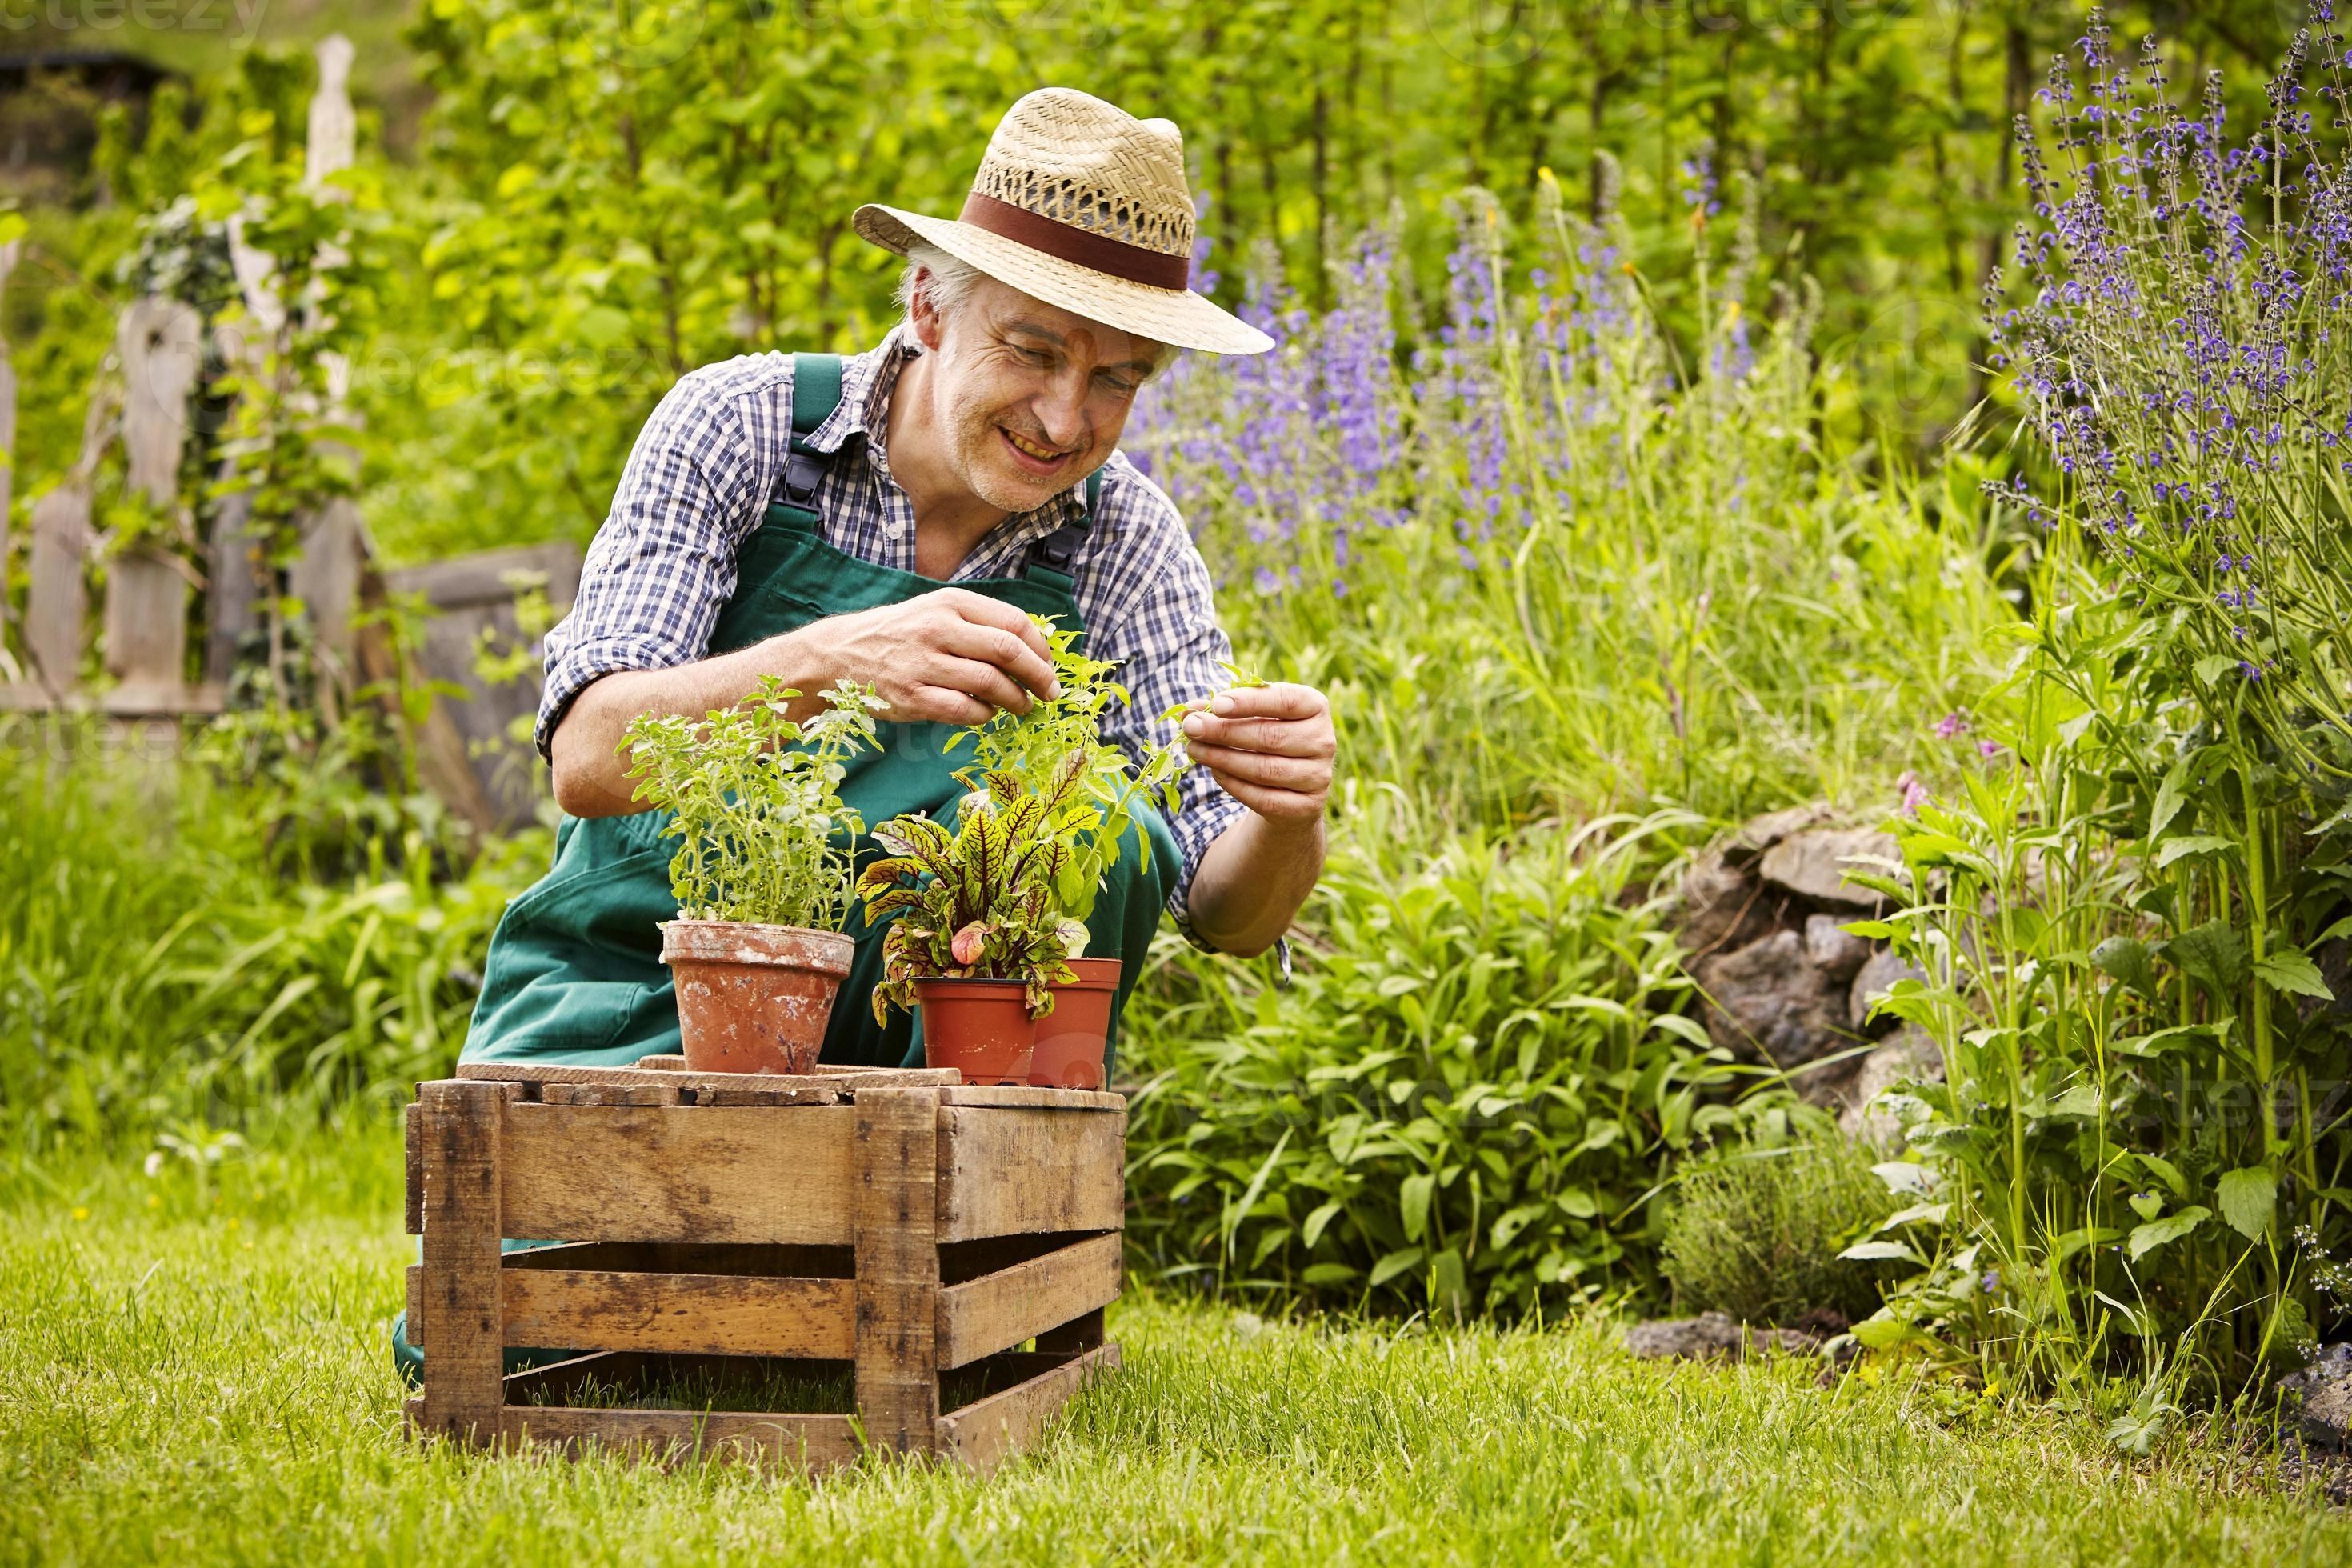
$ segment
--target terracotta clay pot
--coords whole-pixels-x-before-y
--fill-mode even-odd
[[[1024,984],[1015,980],[931,978],[915,982],[921,1008],[926,1066],[955,1068],[971,1084],[1016,1084],[1026,1080],[1034,1037],[1034,1024],[1026,1008]]]
[[[845,934],[811,929],[751,923],[680,920],[662,923],[662,959],[672,970],[679,1014],[685,1067],[693,1071],[801,1074],[814,1068],[841,981],[850,969],[856,944]]]
[[[1027,1081],[1034,1086],[1093,1090],[1103,1086],[1107,1036],[1123,964],[1118,958],[1081,958],[1068,961],[1078,977],[1075,983],[1050,987],[1056,1003],[1053,1012],[1035,1021],[1036,1040]]]

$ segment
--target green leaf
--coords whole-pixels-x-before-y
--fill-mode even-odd
[[[2305,953],[2294,948],[2287,948],[2267,955],[2254,965],[2254,973],[2274,990],[2332,1002],[2336,998],[2316,966]]]
[[[1400,1214],[1405,1237],[1408,1240],[1417,1242],[1423,1239],[1426,1228],[1428,1213],[1435,1181],[1434,1173],[1425,1172],[1406,1178],[1399,1184]]]
[[[1702,1026],[1686,1016],[1676,1014],[1661,1014],[1651,1018],[1652,1026],[1664,1033],[1670,1034],[1702,1050],[1711,1048],[1714,1043]]]
[[[2225,997],[2233,994],[2243,984],[2248,973],[2246,948],[2242,938],[2224,919],[2216,919],[2177,935],[2165,945],[2165,954],[2209,989]]]
[[[2179,811],[2185,800],[2185,790],[2189,759],[2184,756],[2176,761],[2161,780],[2152,805],[2149,835],[2152,839],[2161,835]]]
[[[2225,676],[2235,669],[2242,661],[2231,655],[2214,654],[2197,660],[2193,668],[2198,679],[2209,685],[2216,684]]]
[[[2150,1250],[2189,1234],[2210,1215],[2210,1211],[2200,1205],[2182,1209],[2172,1215],[2143,1223],[2133,1229],[2126,1245],[2127,1256],[2136,1262]]]
[[[2162,1180],[2177,1197],[2185,1197],[2188,1194],[2188,1185],[2180,1171],[2168,1160],[2152,1153],[2141,1152],[2136,1156],[2141,1163]]]
[[[1412,1247],[1387,1254],[1375,1264],[1368,1279],[1368,1285],[1376,1288],[1420,1265],[1425,1254],[1425,1249],[1420,1247]]]
[[[1311,1250],[1332,1219],[1343,1211],[1343,1202],[1334,1199],[1320,1205],[1310,1214],[1301,1229],[1300,1237],[1302,1247]]]
[[[2097,1085],[2085,1083],[2069,1089],[2047,1107],[2046,1115],[2053,1117],[2069,1117],[2095,1120],[2102,1113],[2103,1106]]]
[[[2227,852],[2236,847],[2232,840],[2216,836],[2190,835],[2167,840],[2158,854],[2156,864],[2158,869],[2166,868],[2179,860],[2192,856]]]
[[[2093,949],[2090,956],[2093,965],[2147,999],[2158,1000],[2160,986],[2155,970],[2153,953],[2145,943],[2128,937],[2116,936],[2103,941]]]
[[[1837,1255],[1838,1258],[1862,1261],[1892,1260],[1903,1261],[1924,1266],[1925,1260],[1907,1244],[1897,1241],[1863,1241],[1849,1247]]]
[[[1597,1204],[1590,1192],[1581,1186],[1562,1187],[1555,1195],[1554,1204],[1566,1215],[1571,1217],[1590,1219],[1598,1214]]]
[[[2267,1165],[2237,1169],[2224,1173],[2216,1182],[2216,1192],[2222,1216],[2235,1229],[2250,1240],[2259,1238],[2270,1224],[2275,1208],[2276,1179]]]
[[[1301,1281],[1307,1286],[1317,1288],[1348,1284],[1359,1277],[1360,1271],[1351,1265],[1336,1262],[1324,1262],[1312,1265],[1301,1272]]]

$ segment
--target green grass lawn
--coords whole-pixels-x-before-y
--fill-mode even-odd
[[[395,1138],[371,1129],[341,1141],[235,1152],[207,1171],[175,1154],[151,1178],[133,1161],[0,1165],[0,1561],[166,1563],[814,1561],[1087,1563],[1104,1560],[1814,1562],[1853,1556],[1939,1562],[2344,1561],[2352,1556],[2352,1519],[2264,1489],[2208,1451],[2137,1463],[2117,1458],[2080,1418],[1979,1407],[1956,1415],[1951,1394],[1896,1378],[1822,1390],[1799,1363],[1668,1368],[1630,1362],[1605,1321],[1517,1331],[1260,1323],[1231,1308],[1134,1296],[1114,1316],[1129,1370],[1085,1396],[1041,1449],[987,1479],[891,1463],[814,1484],[710,1465],[667,1472],[603,1459],[486,1459],[405,1440],[383,1337],[413,1244],[399,1231]]]

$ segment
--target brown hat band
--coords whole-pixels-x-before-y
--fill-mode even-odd
[[[975,191],[967,195],[959,220],[1077,266],[1150,287],[1181,290],[1189,288],[1190,257],[1151,250],[1055,220]]]

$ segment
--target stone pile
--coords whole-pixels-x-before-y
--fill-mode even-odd
[[[1742,1060],[1779,1068],[1807,1100],[1838,1111],[1848,1134],[1887,1144],[1895,1131],[1890,1117],[1868,1108],[1879,1091],[1904,1079],[1941,1078],[1941,1054],[1923,1030],[1891,1019],[1870,1019],[1870,1008],[1895,981],[1918,973],[1884,946],[1843,931],[1842,925],[1881,911],[1881,895],[1847,879],[1849,868],[1884,872],[1900,858],[1891,835],[1842,824],[1829,807],[1813,805],[1754,818],[1730,841],[1696,860],[1684,879],[1679,933],[1691,972],[1706,994],[1706,1025],[1713,1040]]]

